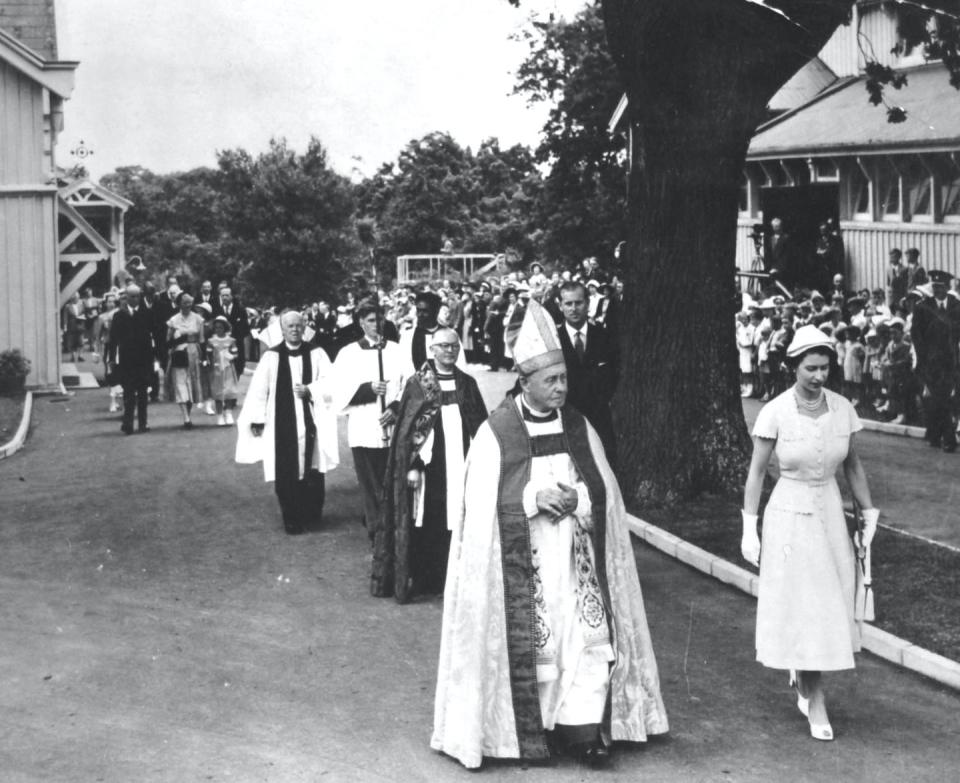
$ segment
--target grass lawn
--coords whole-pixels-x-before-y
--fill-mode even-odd
[[[877,619],[876,626],[912,643],[955,660],[960,660],[960,553],[881,527],[872,545],[872,571]],[[709,552],[750,570],[755,570],[741,558],[739,549],[741,532],[740,499],[708,496],[668,509],[642,508],[630,510],[639,518],[656,525]]]
[[[6,396],[0,395],[0,446],[4,445],[12,439],[16,432],[20,424],[25,396],[25,394],[21,393],[13,396]]]

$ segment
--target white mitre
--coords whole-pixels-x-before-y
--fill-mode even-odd
[[[513,355],[520,373],[528,375],[540,369],[565,362],[555,323],[545,309],[535,300],[531,300],[526,307],[522,321],[513,346]]]

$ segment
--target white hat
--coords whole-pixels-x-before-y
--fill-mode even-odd
[[[599,284],[597,280],[591,278],[586,282],[586,286],[588,287],[593,286],[597,288],[599,288]]]
[[[901,328],[905,328],[905,321],[901,317],[895,316],[888,321],[887,325],[891,327],[894,326],[900,326]]]
[[[835,340],[830,336],[814,325],[806,325],[797,329],[786,353],[787,357],[796,357],[815,347],[824,347],[835,354]]]
[[[816,290],[812,290],[810,293],[809,298],[811,301],[817,298],[825,302],[825,297],[820,292]]]
[[[564,363],[564,358],[555,323],[544,308],[535,300],[531,300],[526,308],[512,347],[514,358],[521,373],[528,374],[552,365]]]
[[[775,309],[778,305],[772,297],[764,300],[759,305],[760,309]]]

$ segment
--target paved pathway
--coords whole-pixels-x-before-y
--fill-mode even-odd
[[[441,603],[432,599],[401,607],[368,594],[369,551],[357,521],[359,502],[348,450],[343,446],[344,463],[331,474],[324,526],[296,538],[282,533],[275,500],[257,468],[232,463],[233,431],[211,427],[207,416],[193,432],[181,431],[174,405],[151,406],[151,434],[123,437],[116,417],[106,413],[106,390],[91,390],[62,401],[40,397],[27,449],[0,463],[0,665],[3,681],[0,723],[0,779],[6,781],[139,781],[469,781],[478,777],[428,749]],[[753,600],[637,543],[635,549],[672,726],[670,736],[617,753],[615,770],[601,778],[628,781],[939,781],[949,779],[960,766],[957,723],[960,695],[866,655],[857,670],[828,678],[837,742],[821,745],[808,737],[781,673],[765,670],[752,661]],[[490,781],[577,781],[593,777],[568,761],[550,769],[491,764],[481,775]],[[495,398],[510,377],[483,380]]]

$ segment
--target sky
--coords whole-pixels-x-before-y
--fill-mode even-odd
[[[511,96],[513,73],[525,56],[526,45],[508,40],[532,11],[555,12],[571,18],[586,0],[523,0],[520,10],[501,0],[56,0],[59,59],[79,61],[75,90],[65,106],[65,128],[58,141],[57,162],[66,168],[81,160],[75,154],[81,143],[93,153],[82,161],[95,179],[122,165],[141,165],[160,174],[216,164],[215,151],[241,147],[255,154],[266,149],[271,137],[285,137],[293,148],[303,152],[311,135],[320,138],[336,171],[355,176],[372,174],[382,162],[394,160],[407,142],[433,131],[447,131],[462,145],[475,147],[484,139],[495,135],[504,146],[516,143],[534,145],[546,115],[543,107],[529,108],[522,96]]]

